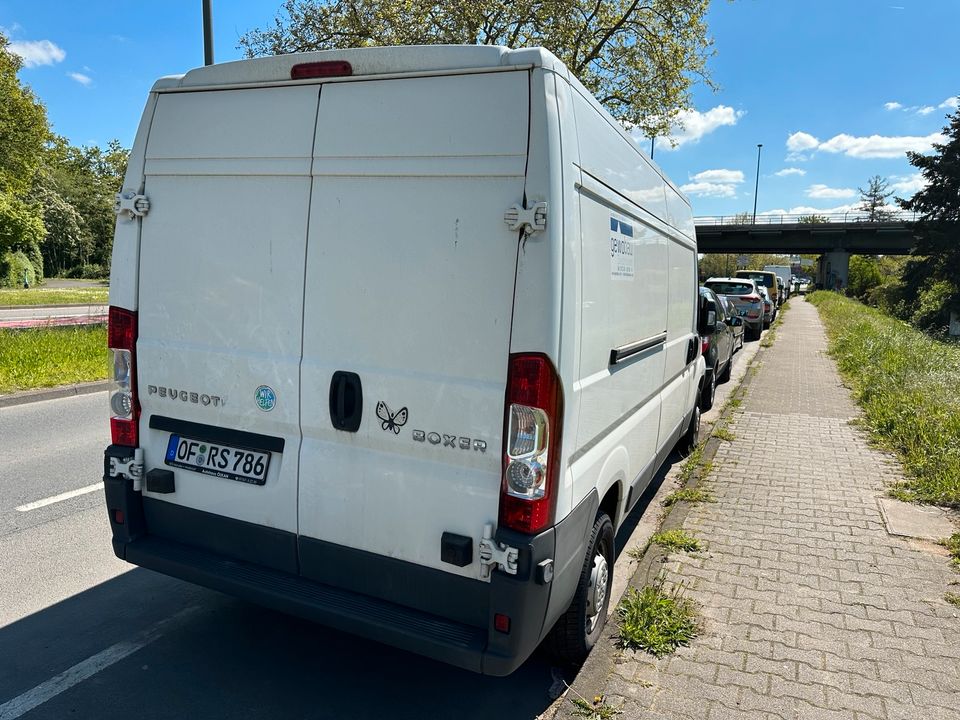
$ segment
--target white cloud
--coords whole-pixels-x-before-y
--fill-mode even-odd
[[[946,99],[938,105],[938,108],[943,109],[957,109],[960,104],[960,98],[955,96]]]
[[[716,169],[701,171],[690,178],[696,182],[713,182],[727,184],[736,184],[743,183],[745,178],[743,172],[738,170]]]
[[[846,134],[839,134],[819,145],[818,150],[833,153],[841,153],[849,157],[862,158],[894,158],[902,156],[908,151],[923,152],[930,150],[932,144],[946,140],[941,133],[933,133],[926,136],[887,136],[873,135],[866,137],[859,137]]]
[[[830,208],[818,208],[804,205],[792,207],[788,209],[782,208],[767,210],[758,213],[758,215],[768,216],[785,215],[808,215],[812,214],[829,215],[836,215],[846,213],[853,213],[858,211],[858,203],[852,203],[837,206]]]
[[[934,112],[936,108],[929,106],[924,106],[918,109],[916,112],[918,115],[925,116]]]
[[[907,176],[892,176],[888,179],[891,181],[890,188],[897,196],[906,197],[910,197],[927,186],[927,182],[919,171]]]
[[[783,177],[795,175],[800,176],[804,176],[807,171],[799,168],[789,167],[773,173],[776,177]]]
[[[85,87],[89,87],[93,82],[92,78],[84,74],[77,72],[68,72],[67,75],[74,80]]]
[[[807,189],[806,194],[808,197],[818,199],[839,199],[856,197],[857,193],[854,189],[846,188],[832,188],[823,184],[814,184]]]
[[[705,112],[701,112],[695,109],[687,110],[681,110],[677,115],[669,135],[670,141],[658,139],[657,146],[667,150],[674,149],[688,143],[696,143],[703,137],[724,126],[734,126],[745,112],[723,105],[719,105]]]
[[[63,61],[67,53],[61,48],[49,40],[38,40],[36,41],[17,41],[9,43],[8,50],[22,58],[26,68],[30,68],[45,65],[51,65]]]
[[[802,131],[791,134],[788,138],[786,144],[787,148],[792,152],[800,152],[815,149],[819,146],[820,142],[816,137]]]
[[[734,185],[730,184],[703,182],[694,182],[681,185],[680,190],[686,194],[701,197],[730,198],[735,197],[736,193],[736,189]]]
[[[884,108],[889,111],[897,110],[903,107],[901,103],[895,101],[891,101],[884,104]]]

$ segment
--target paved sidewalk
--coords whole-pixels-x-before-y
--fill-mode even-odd
[[[692,718],[711,720],[746,718],[885,720],[912,718],[960,720],[960,611],[942,599],[960,577],[936,546],[888,536],[876,503],[886,483],[901,471],[891,457],[869,447],[862,432],[848,423],[858,412],[826,352],[826,339],[815,307],[797,299],[785,317],[774,346],[760,355],[762,363],[731,423],[734,441],[720,443],[708,484],[718,502],[692,507],[683,526],[708,544],[708,551],[698,555],[671,554],[664,568],[669,582],[686,582],[689,596],[701,604],[705,630],[690,646],[658,661],[643,653],[617,650],[611,637],[593,652],[614,656],[613,670],[604,687],[580,688],[583,693],[601,694],[628,719]],[[559,715],[572,716],[569,702]]]

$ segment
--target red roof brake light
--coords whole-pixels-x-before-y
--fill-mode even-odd
[[[346,61],[334,60],[336,61],[327,61],[300,63],[292,66],[290,73],[290,78],[296,80],[313,78],[352,76],[352,67],[350,63]]]

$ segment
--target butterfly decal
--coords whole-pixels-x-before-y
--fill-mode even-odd
[[[401,427],[406,424],[408,417],[408,410],[405,406],[395,413],[391,413],[388,407],[383,401],[378,401],[376,408],[376,415],[383,422],[381,423],[383,431],[392,430],[395,434],[399,434]]]

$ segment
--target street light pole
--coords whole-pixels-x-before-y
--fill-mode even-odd
[[[655,136],[651,136],[651,149],[650,154],[652,160],[654,156],[654,154]]]
[[[757,164],[756,179],[754,200],[753,219],[753,224],[756,225],[757,202],[757,198],[759,182],[760,156],[762,144],[757,144],[758,151]]]
[[[204,52],[204,64],[208,66],[214,64],[213,50],[212,15],[211,4],[212,0],[202,0],[202,14],[203,30]]]

